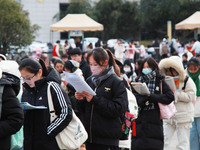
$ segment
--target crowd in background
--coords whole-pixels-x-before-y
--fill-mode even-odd
[[[126,89],[131,90],[136,99],[138,107],[138,116],[135,121],[136,125],[136,136],[131,136],[131,150],[155,150],[170,149],[171,138],[176,131],[178,140],[177,149],[184,150],[193,150],[200,149],[200,114],[199,110],[200,96],[200,42],[197,40],[192,40],[183,46],[177,37],[169,41],[167,36],[160,41],[156,40],[146,48],[135,41],[130,41],[126,46],[119,38],[113,48],[109,46],[106,42],[97,41],[94,48],[91,42],[84,51],[80,39],[75,42],[74,40],[66,41],[64,47],[60,46],[60,41],[57,41],[53,48],[52,57],[42,53],[36,52],[31,56],[26,55],[18,61],[19,65],[19,70],[23,83],[23,93],[20,99],[24,102],[28,102],[35,106],[43,105],[48,107],[46,91],[49,82],[53,82],[51,89],[51,93],[54,99],[55,111],[59,117],[51,124],[48,117],[48,110],[26,111],[24,123],[24,150],[49,149],[60,149],[56,143],[55,137],[70,121],[72,117],[72,108],[83,123],[88,133],[88,140],[81,147],[81,149],[94,150],[106,150],[110,149],[114,150],[125,149],[129,147],[119,147],[120,133],[121,133],[120,118],[128,109],[128,101]],[[86,81],[91,88],[96,92],[96,96],[90,94],[86,92],[79,93],[74,88],[66,79],[64,71],[76,74]],[[161,120],[158,103],[169,104],[174,101],[177,111],[173,117],[167,120]],[[146,84],[150,92],[150,95],[142,95],[134,90],[132,86],[132,82],[141,82]],[[172,90],[164,80],[164,76],[179,77],[179,85],[176,91]],[[5,55],[0,55],[1,59],[7,61]],[[15,132],[9,132],[7,136],[9,136]]]

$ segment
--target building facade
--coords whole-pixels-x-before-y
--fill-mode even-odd
[[[35,41],[47,42],[51,42],[52,44],[61,39],[61,34],[58,32],[51,32],[50,30],[50,26],[58,21],[59,21],[59,13],[63,6],[66,7],[66,5],[69,5],[69,0],[15,0],[22,4],[24,10],[26,10],[29,14],[29,18],[32,25],[35,24],[37,24],[40,28],[37,34]],[[90,4],[94,4],[100,0],[90,0]],[[141,0],[128,0],[131,1],[139,2]]]

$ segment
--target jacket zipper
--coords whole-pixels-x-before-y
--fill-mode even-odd
[[[91,116],[90,121],[90,143],[92,143],[92,139],[93,141],[92,136],[92,119],[94,107],[94,104],[92,104],[91,114],[90,118]]]
[[[91,112],[90,119],[90,142],[91,144],[93,139],[92,138],[92,120],[94,108],[94,104],[92,104]],[[94,89],[95,94],[96,92],[96,90],[98,86]]]

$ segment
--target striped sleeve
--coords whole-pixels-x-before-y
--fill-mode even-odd
[[[53,89],[55,93],[54,97],[52,94],[53,104],[54,102],[55,111],[58,110],[60,110],[60,113],[54,121],[49,125],[47,129],[47,133],[48,135],[52,133],[55,130],[59,128],[62,128],[61,126],[63,126],[63,130],[68,124],[69,123],[67,120],[68,123],[66,123],[67,118],[68,114],[68,107],[67,103],[65,99],[65,97],[61,89],[58,84],[53,82],[51,85],[52,89]]]

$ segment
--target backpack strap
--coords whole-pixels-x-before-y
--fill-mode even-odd
[[[2,106],[2,96],[4,88],[4,85],[0,85],[0,118],[1,120],[1,116]]]
[[[184,81],[184,87],[183,85],[182,90],[185,90],[186,84],[189,78],[187,74],[186,77]]]

